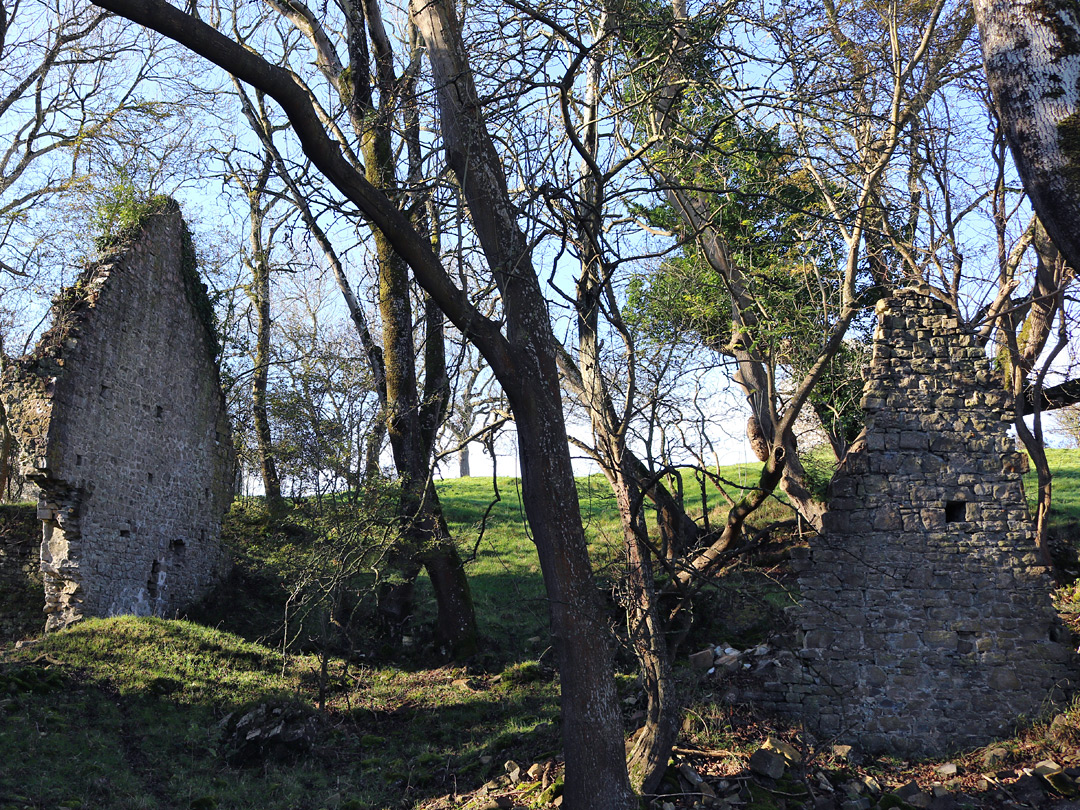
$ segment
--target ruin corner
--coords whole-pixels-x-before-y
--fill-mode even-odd
[[[53,303],[53,327],[43,335],[33,353],[11,363],[0,378],[0,394],[16,444],[21,472],[40,489],[38,515],[42,525],[41,559],[48,629],[63,627],[83,617],[125,614],[168,616],[176,614],[205,594],[222,573],[225,558],[219,539],[222,518],[232,500],[235,457],[216,358],[217,348],[209,302],[195,268],[193,247],[178,207],[172,200],[145,218],[135,236],[117,252],[85,270]]]

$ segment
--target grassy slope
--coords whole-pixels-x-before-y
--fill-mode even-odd
[[[1062,539],[1072,543],[1080,541],[1080,450],[1050,449],[1047,453],[1053,476],[1052,486],[1053,506],[1051,513],[1051,532],[1056,534]],[[1030,506],[1034,506],[1037,484],[1036,476],[1033,471],[1025,475],[1025,486]]]
[[[541,576],[524,527],[514,481],[500,479],[501,501],[493,505],[482,537],[477,526],[493,492],[490,480],[470,479],[439,483],[447,516],[467,555],[476,548],[468,569],[489,653],[469,670],[438,666],[433,652],[421,644],[399,660],[330,661],[326,711],[315,753],[298,763],[266,763],[256,767],[235,767],[223,761],[221,722],[231,713],[260,702],[293,696],[313,705],[317,698],[317,658],[296,654],[284,662],[278,652],[229,632],[230,616],[222,613],[213,629],[193,623],[126,618],[90,621],[16,651],[10,643],[0,651],[0,807],[161,808],[357,808],[406,807],[458,790],[471,790],[502,772],[502,761],[512,757],[525,763],[551,756],[557,747],[557,703],[544,630],[546,617]],[[721,702],[701,694],[690,715],[689,736],[696,744],[742,751],[756,739]],[[601,478],[580,481],[582,505],[591,542],[604,568],[620,536],[613,502]],[[1059,532],[1080,524],[1080,452],[1054,451]],[[754,593],[755,581],[744,571],[734,571],[716,596],[716,611],[734,621],[733,610],[763,615],[770,593]],[[726,629],[713,627],[714,639],[738,642],[734,623]],[[755,471],[727,467],[724,476],[736,481],[751,479]],[[630,678],[619,681],[628,701],[637,693]],[[418,621],[431,615],[428,603]]]

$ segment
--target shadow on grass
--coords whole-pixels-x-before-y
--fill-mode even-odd
[[[535,680],[525,683],[481,675],[467,679],[460,668],[406,671],[395,667],[359,666],[338,660],[330,661],[326,709],[319,717],[313,747],[292,756],[258,758],[246,766],[229,764],[229,719],[262,705],[305,704],[314,716],[316,659],[296,657],[283,675],[278,655],[231,635],[187,622],[126,618],[88,621],[19,650],[6,650],[0,661],[0,806],[112,808],[326,808],[403,806],[459,790],[474,789],[499,773],[505,759],[553,757],[558,747],[557,689],[550,671],[534,667]]]

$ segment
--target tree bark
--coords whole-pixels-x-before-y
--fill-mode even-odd
[[[272,164],[268,155],[253,187],[246,189],[249,199],[251,258],[248,264],[252,274],[250,296],[256,312],[256,338],[254,364],[252,379],[252,418],[264,487],[265,502],[270,514],[278,513],[283,507],[280,480],[277,470],[266,398],[269,374],[271,318],[270,309],[270,267],[263,237],[264,212],[262,200]]]
[[[1014,160],[1032,205],[1058,249],[1062,252],[1070,266],[1080,267],[1080,230],[1075,226],[1080,219],[1080,84],[1080,8],[1074,0],[973,0],[987,76]]]
[[[433,529],[434,536],[445,539],[420,557],[432,583],[437,605],[437,623],[438,635],[448,647],[447,652],[456,659],[464,659],[474,654],[478,647],[478,635],[471,590],[460,555],[455,544],[450,539],[450,533],[441,510],[436,500],[433,508],[428,506],[427,513],[437,522]],[[429,478],[428,485],[429,497],[435,498],[435,484]]]
[[[421,559],[429,573],[439,609],[440,640],[456,659],[475,654],[478,638],[475,614],[464,571],[450,575],[453,565],[462,566],[461,559],[441,517],[437,494],[429,485],[434,437],[448,397],[441,315],[429,304],[425,309],[425,395],[421,402],[415,364],[411,291],[407,264],[377,225],[371,226],[378,267],[379,305],[383,328],[383,346],[377,353],[351,294],[345,294],[372,366],[401,489],[399,508],[403,545],[402,556]],[[369,76],[373,54],[377,82],[384,101],[394,96],[398,83],[388,42],[377,4],[354,2],[341,6],[348,16],[347,47],[351,65],[342,65],[318,19],[302,2],[266,0],[304,34],[316,50],[320,69],[338,90],[360,144],[368,182],[389,195],[399,196],[391,131],[391,119],[376,108]],[[332,262],[342,291],[351,293],[336,260]],[[412,589],[401,589],[400,612],[410,614],[411,606],[402,602]],[[321,242],[328,242],[320,228],[311,228]],[[443,588],[458,588],[458,593],[440,593]],[[410,151],[410,161],[422,158]],[[326,244],[323,251],[334,252]]]
[[[639,673],[647,696],[646,719],[628,755],[628,768],[632,786],[644,796],[655,794],[665,774],[678,733],[678,722],[683,706],[672,674],[669,649],[666,638],[664,623],[660,614],[646,526],[637,490],[620,475],[615,484],[616,497],[624,532],[628,571],[626,612],[630,642],[639,666]]]

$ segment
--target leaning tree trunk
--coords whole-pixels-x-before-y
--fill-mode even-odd
[[[284,109],[305,154],[325,177],[382,230],[409,264],[417,279],[460,330],[479,348],[506,391],[517,421],[525,503],[543,571],[562,686],[562,725],[566,768],[564,806],[571,810],[628,810],[637,806],[626,772],[621,718],[613,674],[611,646],[589,562],[561,406],[552,327],[526,239],[516,225],[501,164],[486,129],[453,6],[448,0],[419,1],[410,9],[429,47],[449,163],[460,181],[483,248],[505,300],[505,329],[476,309],[405,215],[359,173],[328,135],[307,91],[287,72],[164,0],[94,0],[95,4],[162,33],[273,97]]]
[[[1080,180],[1080,43],[1080,8],[1075,0],[973,0],[987,76],[1007,138],[1026,192],[1048,233],[1071,267],[1080,267]]]
[[[524,501],[537,548],[549,601],[551,629],[560,675],[563,742],[566,766],[564,795],[567,807],[575,810],[626,810],[637,806],[627,777],[622,721],[613,678],[614,657],[610,632],[603,617],[587,551],[563,418],[561,400],[555,375],[547,377],[551,384],[542,385],[544,378],[525,367],[519,389],[507,391],[516,419]],[[554,358],[538,345],[532,355],[554,370]]]
[[[431,447],[425,438],[434,433],[423,425],[415,364],[408,270],[381,233],[376,233],[376,244],[379,256],[380,307],[383,323],[383,350],[387,411],[386,423],[396,467],[401,478],[400,515],[408,554],[417,553],[429,575],[436,598],[439,613],[437,621],[441,641],[456,659],[462,659],[476,653],[478,638],[476,617],[462,561],[442,519],[436,492],[430,481]],[[429,334],[427,347],[430,353],[433,336]],[[435,373],[429,364],[427,375]]]
[[[425,381],[432,388],[421,401],[416,369],[410,282],[407,263],[382,231],[371,225],[378,263],[379,307],[383,325],[382,366],[383,397],[387,430],[402,489],[398,509],[408,553],[418,554],[428,572],[437,601],[440,640],[457,659],[476,653],[478,634],[472,599],[459,554],[441,516],[437,496],[430,482],[434,428],[443,414],[449,385],[442,385],[445,369],[441,314],[436,320],[429,309],[425,316],[428,328],[425,344]],[[397,193],[396,164],[390,128],[392,121],[375,107],[369,76],[368,35],[374,48],[375,73],[384,101],[392,97],[397,83],[383,25],[376,6],[363,7],[358,1],[350,4],[354,23],[349,30],[349,50],[352,62],[348,68],[335,69],[337,84],[361,146],[368,182],[391,195]]]

